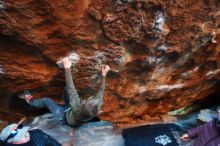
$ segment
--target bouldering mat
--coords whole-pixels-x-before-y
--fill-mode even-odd
[[[180,128],[175,125],[171,124],[159,124],[155,125],[147,125],[133,128],[125,129],[123,131],[123,138],[124,136],[126,146],[178,146],[178,144],[171,131],[174,130],[174,131],[178,131],[179,129]]]

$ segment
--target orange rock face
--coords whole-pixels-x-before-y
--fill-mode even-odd
[[[160,115],[172,110],[188,105],[197,100],[202,99],[214,91],[220,76],[220,2],[217,0],[179,0],[173,1],[167,0],[129,1],[111,0],[8,0],[6,1],[0,0],[0,79],[1,83],[0,88],[0,92],[12,94],[27,88],[32,90],[35,96],[49,96],[55,99],[60,96],[65,83],[64,78],[63,71],[57,68],[55,62],[73,51],[80,55],[80,61],[73,70],[74,81],[79,92],[84,99],[93,94],[97,91],[100,76],[99,72],[101,64],[109,64],[113,70],[108,74],[104,103],[102,110],[101,118],[112,122],[119,125],[129,125],[138,124],[153,120],[160,120]]]

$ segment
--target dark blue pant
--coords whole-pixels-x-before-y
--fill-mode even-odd
[[[64,120],[65,116],[65,110],[67,110],[70,106],[69,107],[69,102],[68,102],[69,100],[68,95],[66,91],[66,89],[65,89],[63,94],[63,98],[65,103],[65,105],[61,105],[57,103],[53,100],[49,98],[45,97],[43,98],[30,100],[32,101],[29,103],[32,107],[39,108],[46,108],[53,114],[56,119],[60,121]]]

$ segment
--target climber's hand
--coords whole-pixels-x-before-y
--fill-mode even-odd
[[[189,139],[189,135],[188,134],[184,134],[179,138],[184,141],[188,141]]]
[[[63,63],[65,69],[70,68],[72,64],[70,60],[69,61],[68,57],[66,57],[62,59]]]
[[[102,66],[102,76],[106,76],[106,75],[110,69],[111,68],[107,65],[103,65],[105,66]]]

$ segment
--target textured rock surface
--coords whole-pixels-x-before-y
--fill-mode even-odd
[[[57,69],[55,62],[62,57],[73,51],[77,52],[81,58],[80,62],[76,67],[73,72],[77,89],[81,92],[82,97],[86,98],[91,95],[96,91],[99,80],[99,72],[100,64],[105,63],[111,66],[113,71],[109,73],[108,77],[104,103],[101,118],[112,122],[119,125],[131,124],[131,125],[153,120],[160,120],[160,115],[170,111],[187,105],[197,100],[205,97],[214,91],[216,87],[216,83],[220,76],[220,4],[219,0],[177,0],[173,1],[167,0],[154,0],[121,2],[120,0],[46,0],[0,0],[0,83],[0,92],[8,93],[10,94],[28,88],[33,90],[36,96],[50,96],[56,99],[61,95],[64,84],[63,72]]]

